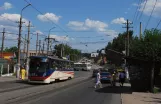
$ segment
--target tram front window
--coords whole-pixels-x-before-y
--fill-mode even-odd
[[[36,72],[34,71],[41,72],[46,72],[46,71],[48,67],[48,63],[46,62],[35,62],[37,63],[33,62],[30,62],[30,72]]]

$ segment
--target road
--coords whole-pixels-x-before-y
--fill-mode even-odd
[[[28,82],[19,81],[15,81],[17,80],[14,81],[0,82],[0,93],[10,91],[21,89],[32,87],[35,87],[35,85],[31,84],[26,83]],[[91,74],[91,72],[87,72],[79,71],[81,72],[76,71],[75,74],[75,78],[84,77],[92,75]]]
[[[40,84],[36,85],[32,85],[27,83],[17,82],[4,82],[0,83],[0,104],[54,104],[52,103],[61,104],[109,104],[121,104],[120,89],[121,88],[111,88],[109,84],[106,83],[104,84],[102,89],[95,89],[94,86],[94,79],[92,78],[91,77],[92,72],[84,71],[76,71],[75,74],[75,78],[71,80],[55,83],[47,85],[42,85]]]
[[[120,93],[116,93],[116,90],[118,89],[112,89],[109,84],[103,84],[103,88],[101,89],[96,89],[92,86],[94,86],[94,80],[92,79],[87,81],[80,83],[82,84],[73,85],[72,87],[66,88],[60,91],[53,93],[54,92],[49,92],[49,93],[45,95],[41,95],[40,97],[33,97],[35,98],[31,100],[31,99],[25,102],[21,102],[21,104],[55,104],[53,103],[58,104],[121,104]]]

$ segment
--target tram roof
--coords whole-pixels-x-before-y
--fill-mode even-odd
[[[62,59],[56,57],[48,56],[30,56],[30,58],[48,58],[56,60],[69,62],[73,62],[73,61]]]

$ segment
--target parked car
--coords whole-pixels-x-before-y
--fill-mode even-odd
[[[101,70],[100,74],[101,76],[101,82],[110,82],[111,80],[112,75],[110,74],[112,73],[108,72],[108,70]]]

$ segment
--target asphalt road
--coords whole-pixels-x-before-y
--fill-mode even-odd
[[[95,89],[94,86],[94,79],[90,78],[92,74],[92,70],[91,72],[87,71],[76,71],[75,74],[75,78],[71,80],[65,81],[59,83],[55,83],[47,85],[31,85],[27,83],[18,82],[12,81],[14,82],[4,82],[0,83],[0,104],[55,104],[53,103],[60,104],[121,104],[121,100],[120,91],[121,91],[120,87],[113,88],[108,84],[107,83],[103,84],[103,88],[99,89]],[[5,90],[7,91],[4,90],[9,88],[10,89],[11,87],[11,90]],[[22,88],[18,88],[19,85]],[[98,66],[94,66],[95,68]],[[13,89],[16,88],[17,86],[17,89]],[[1,90],[2,88],[2,92]]]
[[[26,82],[20,81],[14,80],[16,81],[12,81],[0,82],[0,92],[1,92],[6,89],[11,89],[24,88],[33,87],[36,85],[29,84]],[[75,71],[75,78],[89,76],[91,75],[91,72],[79,71]]]
[[[44,95],[43,93],[41,96],[37,97],[35,96],[34,98],[27,101],[21,102],[21,104],[121,104],[121,96],[119,91],[117,91],[121,89],[119,87],[113,88],[108,84],[103,84],[103,88],[101,89],[95,89],[94,86],[94,80],[93,79],[89,80],[88,80],[76,85],[74,85],[56,92],[49,92],[46,94]]]

